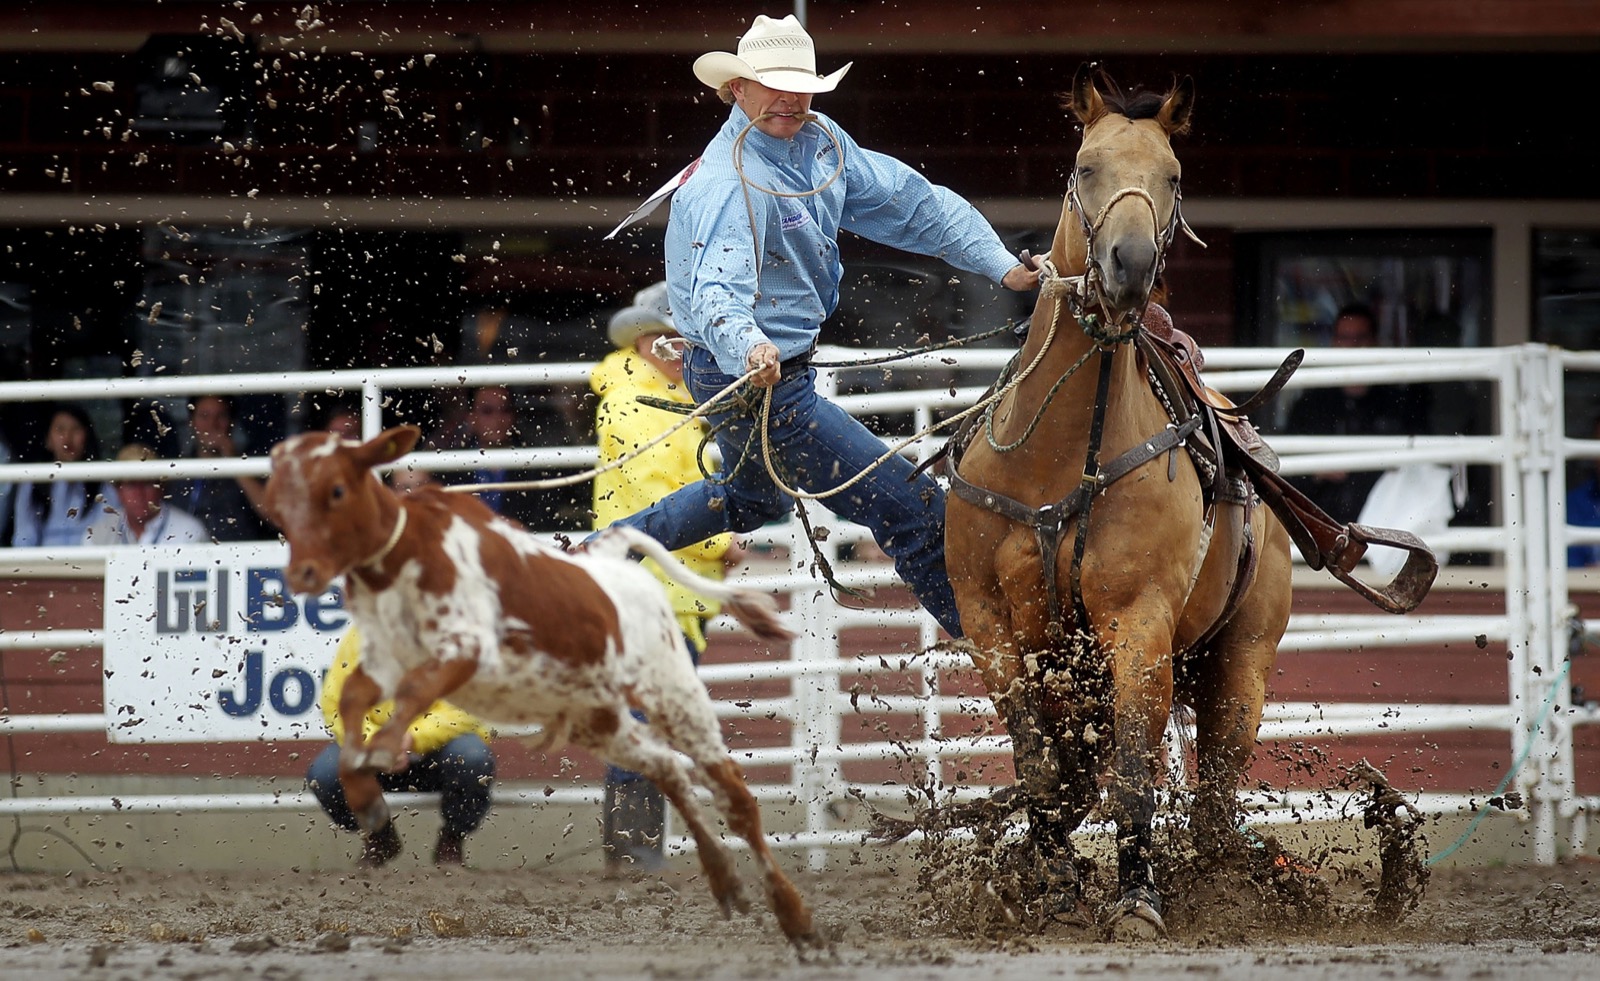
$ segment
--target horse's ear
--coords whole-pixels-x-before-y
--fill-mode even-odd
[[[1158,114],[1158,120],[1167,136],[1186,132],[1189,126],[1194,102],[1194,82],[1191,76],[1182,77],[1168,94]]]
[[[1080,65],[1074,76],[1071,92],[1064,105],[1079,121],[1085,128],[1105,113],[1106,109],[1095,81],[1104,74],[1098,63],[1087,62]]]

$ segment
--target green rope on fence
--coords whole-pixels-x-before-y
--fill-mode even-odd
[[[1561,683],[1570,669],[1571,661],[1567,659],[1550,687],[1550,691],[1536,719],[1527,743],[1509,771],[1496,787],[1490,797],[1498,797],[1515,777],[1531,752],[1535,742],[1531,737],[1541,729],[1552,707]],[[1478,810],[1473,820],[1461,837],[1441,853],[1426,859],[1425,864],[1432,865],[1448,857],[1471,838],[1486,816],[1491,804],[1486,802]]]

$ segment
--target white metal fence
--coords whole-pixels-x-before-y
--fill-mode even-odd
[[[1341,350],[1313,350],[1289,387],[1354,383],[1486,383],[1493,422],[1490,434],[1373,438],[1274,436],[1285,474],[1389,468],[1409,461],[1484,465],[1493,471],[1493,518],[1487,526],[1450,528],[1428,539],[1434,548],[1490,553],[1505,597],[1503,615],[1370,615],[1294,616],[1281,650],[1377,649],[1489,639],[1507,644],[1510,697],[1505,704],[1455,705],[1413,703],[1400,691],[1386,704],[1280,703],[1269,705],[1262,740],[1469,730],[1505,732],[1511,765],[1499,790],[1517,790],[1529,801],[1536,862],[1584,848],[1586,818],[1600,803],[1574,790],[1573,727],[1600,721],[1600,712],[1571,705],[1568,671],[1569,606],[1565,548],[1569,542],[1600,542],[1600,530],[1566,526],[1564,473],[1567,459],[1600,458],[1600,441],[1563,439],[1563,373],[1600,370],[1600,356],[1528,346],[1488,349]],[[798,635],[786,660],[702,666],[707,683],[788,680],[789,696],[719,703],[721,717],[777,717],[792,722],[790,745],[739,751],[746,766],[786,766],[789,782],[757,786],[758,797],[804,802],[805,830],[782,843],[810,849],[817,864],[827,846],[859,842],[860,833],[841,830],[834,809],[850,789],[874,801],[903,801],[903,786],[847,786],[841,769],[850,760],[903,759],[937,780],[947,759],[1009,753],[1004,738],[947,736],[946,719],[993,713],[986,699],[941,691],[941,670],[967,666],[959,655],[933,651],[909,661],[901,649],[841,657],[839,632],[850,627],[892,625],[914,629],[924,650],[937,638],[935,623],[919,610],[848,610],[793,561],[783,570],[748,577],[751,585],[787,594]],[[0,385],[0,403],[31,400],[168,397],[208,393],[360,391],[367,433],[380,428],[385,399],[397,391],[500,383],[523,386],[586,384],[588,365],[552,365],[321,372],[301,374],[62,381]],[[818,386],[854,413],[894,420],[891,442],[975,401],[1010,352],[987,350],[926,356],[895,366],[896,378],[931,378],[915,389],[889,390],[879,369],[823,372]],[[35,796],[0,799],[0,814],[153,810],[236,810],[315,806],[294,793],[104,798]],[[242,459],[0,466],[0,481],[266,475],[265,456]],[[418,465],[435,472],[482,467],[583,467],[596,459],[590,446],[419,454]],[[1208,352],[1207,382],[1224,392],[1243,393],[1261,386],[1287,351],[1219,348]],[[0,575],[97,574],[107,554],[102,548],[0,551]],[[861,711],[915,716],[921,732],[912,739],[848,742],[842,737],[844,719]],[[0,735],[106,731],[104,715],[0,715]],[[1309,792],[1250,796],[1262,822],[1327,812],[1324,795]],[[0,634],[0,650],[99,646],[100,630]],[[915,692],[852,699],[849,680],[883,673],[886,666],[920,676]],[[597,787],[542,792],[504,787],[496,800],[562,803],[599,800]],[[842,583],[862,588],[893,583],[885,564],[838,563]],[[1482,801],[1451,794],[1425,794],[1416,799],[1424,811],[1470,811]],[[794,522],[765,530],[774,546],[800,557],[809,549]],[[828,518],[834,532],[823,547],[834,557],[860,534]],[[818,358],[841,361],[883,353],[825,349]],[[939,440],[927,440],[917,452],[932,453]]]

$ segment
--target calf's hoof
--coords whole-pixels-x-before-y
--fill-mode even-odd
[[[364,808],[353,811],[359,830],[368,838],[381,834],[387,829],[393,833],[393,828],[390,811],[384,798],[380,796]]]
[[[751,906],[745,894],[742,883],[736,878],[726,879],[722,883],[712,882],[712,891],[724,919],[731,919],[735,911],[744,914],[749,913]]]
[[[1168,936],[1160,911],[1160,898],[1154,891],[1146,888],[1137,888],[1128,891],[1109,910],[1106,917],[1106,927],[1112,939],[1119,942],[1164,940]]]
[[[377,748],[366,751],[363,768],[379,772],[397,773],[406,769],[409,762],[408,755],[404,752],[398,752],[384,748]]]

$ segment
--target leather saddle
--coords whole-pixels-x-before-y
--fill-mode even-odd
[[[1278,473],[1279,460],[1247,417],[1274,397],[1302,362],[1304,350],[1295,350],[1280,366],[1266,385],[1243,403],[1236,404],[1204,385],[1198,376],[1204,360],[1195,341],[1163,316],[1146,319],[1146,329],[1137,336],[1138,347],[1157,383],[1167,391],[1169,401],[1215,420],[1197,429],[1196,437],[1211,433],[1217,444],[1210,451],[1225,471],[1242,471],[1261,499],[1279,519],[1312,569],[1326,569],[1337,579],[1379,608],[1392,613],[1408,613],[1419,605],[1429,592],[1438,572],[1437,558],[1422,540],[1408,531],[1352,523],[1341,525]],[[1399,548],[1407,553],[1402,568],[1388,584],[1376,588],[1357,577],[1353,570],[1372,544]]]

